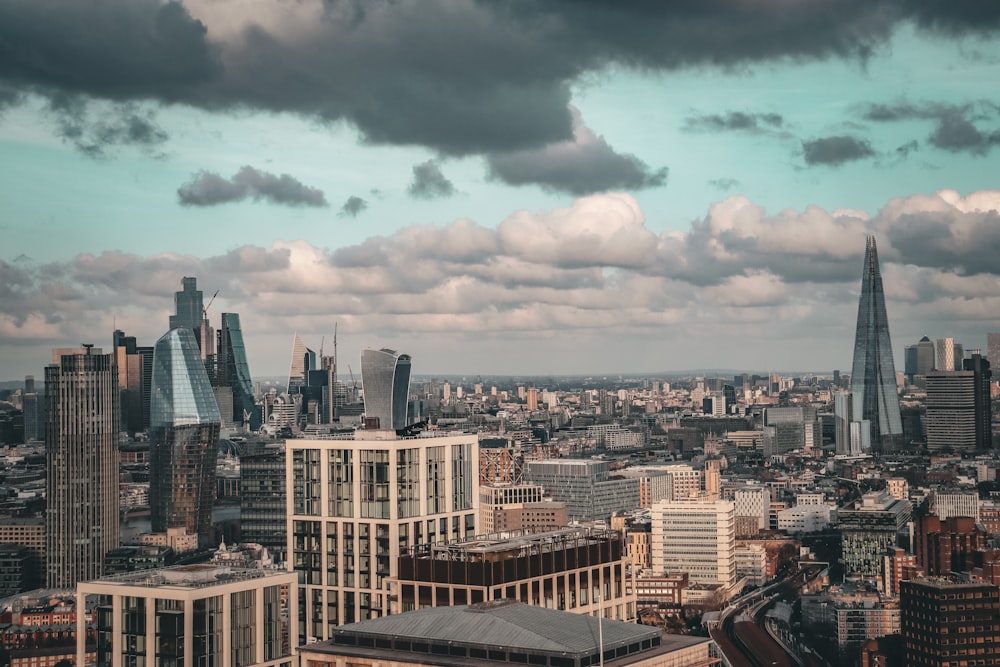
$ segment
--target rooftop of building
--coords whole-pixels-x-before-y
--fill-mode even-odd
[[[449,558],[453,560],[476,559],[487,555],[510,552],[527,553],[547,552],[581,544],[591,544],[611,539],[620,540],[619,532],[605,528],[580,525],[567,527],[545,532],[509,531],[481,535],[457,541],[417,545],[409,550],[410,554],[419,557]]]
[[[197,564],[195,565],[183,565],[130,572],[104,577],[89,583],[117,585],[128,587],[169,588],[190,590],[273,577],[287,576],[289,571],[274,569],[247,569],[211,564]]]
[[[597,654],[601,646],[614,657],[677,650],[705,642],[709,639],[664,634],[657,628],[537,607],[506,600],[474,605],[429,608],[341,626],[330,641],[309,646],[307,650],[318,653],[345,653],[363,655],[374,652],[383,660],[407,654],[431,653],[435,665],[468,665],[470,658],[479,658],[475,663],[506,662],[508,654],[546,655],[571,660]]]
[[[966,580],[955,577],[941,576],[943,577],[920,577],[900,582],[900,584],[915,585],[932,588],[953,590],[970,589],[968,590],[981,589],[984,587],[996,588],[996,585],[987,581],[975,580]]]

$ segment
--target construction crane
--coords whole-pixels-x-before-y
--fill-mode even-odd
[[[203,317],[207,320],[207,312],[208,310],[214,302],[215,299],[219,293],[219,290],[216,290],[209,301],[208,304],[203,307]]]

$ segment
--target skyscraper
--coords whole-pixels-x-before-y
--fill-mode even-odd
[[[992,447],[991,408],[990,388],[992,375],[989,362],[976,351],[964,363],[964,371],[936,371],[927,375],[927,399],[926,416],[928,448],[933,451],[948,449],[959,451],[986,450]]]
[[[152,390],[150,454],[150,495],[151,525],[154,532],[164,532],[169,528],[185,527],[190,534],[198,534],[200,542],[209,539],[215,488],[215,467],[221,418],[207,373],[200,357],[193,331],[184,327],[170,330],[155,344]]]
[[[222,313],[222,325],[218,332],[217,361],[217,383],[221,386],[231,387],[233,408],[232,421],[237,424],[249,423],[251,430],[258,430],[261,424],[261,418],[254,399],[253,386],[240,323],[239,315],[235,313]]]
[[[53,364],[45,368],[46,424],[46,579],[48,587],[73,587],[77,582],[101,577],[104,554],[119,547],[118,478],[119,397],[114,357],[90,346],[77,349],[57,349],[53,351]]]
[[[188,328],[193,331],[202,361],[214,359],[214,334],[205,314],[206,309],[203,303],[203,292],[197,289],[197,277],[182,277],[182,290],[175,293],[175,314],[169,317],[169,323],[170,329],[181,328]]]
[[[901,447],[903,433],[889,330],[875,239],[871,235],[867,240],[858,312],[851,379],[852,407],[853,418],[860,421],[869,420],[871,429],[871,448],[877,451],[892,451]]]
[[[361,359],[362,378],[366,419],[377,419],[377,428],[386,429],[401,429],[407,426],[406,422],[411,362],[411,356],[384,348],[380,350],[367,349],[362,352]]]
[[[992,368],[1000,368],[1000,333],[992,332],[987,334],[987,358]]]
[[[287,392],[290,395],[301,392],[302,387],[308,386],[308,372],[316,368],[316,352],[306,347],[299,335],[295,333],[291,359]]]

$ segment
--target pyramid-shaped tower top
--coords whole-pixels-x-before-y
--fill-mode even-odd
[[[857,420],[870,422],[872,447],[882,451],[897,449],[902,443],[902,428],[882,279],[880,273],[875,236],[867,236],[866,249],[858,311],[851,382],[853,416]]]

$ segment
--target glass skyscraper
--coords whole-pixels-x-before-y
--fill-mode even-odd
[[[406,427],[411,359],[409,355],[399,353],[390,349],[373,350],[368,348],[362,352],[361,365],[366,419],[378,419],[378,427],[382,429],[402,429]]]
[[[155,344],[152,383],[150,462],[150,493],[151,527],[154,532],[164,532],[169,528],[185,527],[189,534],[198,534],[200,542],[210,537],[214,494],[217,447],[221,423],[218,407],[192,329],[183,327],[170,330]]]
[[[231,387],[233,396],[233,422],[239,424],[249,421],[252,430],[259,430],[261,419],[255,404],[252,381],[238,313],[222,313],[222,325],[218,332],[217,371],[218,384]]]
[[[307,348],[301,338],[296,333],[294,337],[287,392],[290,395],[301,392],[302,388],[308,385],[308,373],[316,368],[316,353],[311,349]]]
[[[851,380],[852,406],[852,419],[869,422],[871,433],[871,449],[878,451],[895,451],[902,446],[902,425],[889,330],[875,238],[869,235],[867,241],[858,311]]]

